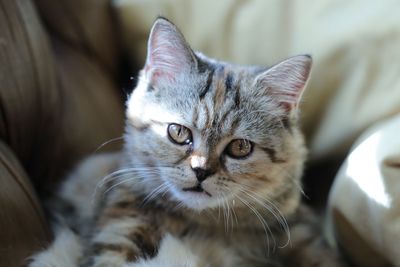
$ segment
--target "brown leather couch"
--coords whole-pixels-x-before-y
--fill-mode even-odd
[[[51,193],[60,179],[79,159],[91,153],[95,153],[98,146],[108,140],[121,136],[123,129],[123,94],[121,88],[121,67],[122,59],[119,38],[116,29],[116,23],[107,0],[85,0],[79,1],[57,0],[0,0],[0,266],[5,267],[24,266],[27,262],[27,257],[37,250],[45,247],[51,238],[50,230],[39,199]],[[119,144],[113,143],[100,149],[104,151],[117,148]]]

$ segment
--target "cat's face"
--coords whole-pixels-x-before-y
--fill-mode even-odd
[[[289,211],[296,206],[298,200],[299,182],[305,153],[302,138],[298,131],[296,123],[296,111],[299,98],[308,77],[311,61],[308,56],[300,56],[289,59],[269,69],[235,66],[210,60],[201,55],[193,53],[175,26],[163,19],[158,19],[153,27],[149,41],[147,62],[142,72],[137,86],[127,103],[127,118],[126,147],[133,168],[139,180],[131,185],[139,189],[150,198],[164,195],[177,204],[196,210],[202,210],[219,206],[247,206],[271,201]]]

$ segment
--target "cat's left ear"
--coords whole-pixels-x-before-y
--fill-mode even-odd
[[[193,52],[187,43],[184,37],[177,27],[171,22],[165,18],[159,17],[154,23],[151,30],[148,42],[147,51],[147,56],[144,71],[147,77],[151,83],[155,84],[166,81],[175,81],[178,76],[186,73],[196,67],[197,61]]]
[[[310,75],[310,72],[312,64],[312,58],[308,55],[299,55],[285,60],[273,66],[256,77],[255,84],[257,90],[265,90],[265,93],[273,97],[289,112],[295,110],[298,106],[300,99]]]

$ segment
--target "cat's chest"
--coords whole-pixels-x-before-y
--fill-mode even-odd
[[[268,254],[273,250],[271,237],[266,235],[263,229],[256,226],[252,228],[243,228],[232,226],[227,226],[223,223],[221,224],[217,221],[210,220],[209,223],[201,222],[196,222],[183,217],[176,217],[169,215],[164,215],[155,220],[159,223],[159,229],[162,229],[164,235],[166,234],[174,236],[185,248],[189,250],[200,259],[202,263],[198,266],[224,266],[228,267],[232,266],[267,266],[266,264],[272,260]]]
[[[183,245],[183,247],[201,260],[203,264],[197,266],[219,267],[222,266],[226,267],[241,266],[269,266],[271,259],[268,255],[268,251],[272,254],[274,244],[270,232],[268,236],[265,230],[259,222],[238,212],[238,221],[228,221],[222,216],[218,217],[218,214],[173,212],[168,206],[156,205],[141,205],[142,202],[134,198],[128,199],[120,193],[113,200],[103,211],[103,216],[114,221],[119,218],[122,220],[125,218],[137,218],[143,221],[147,225],[150,230],[145,232],[148,235],[154,235],[156,240],[160,237],[159,244],[154,244],[156,248],[161,244],[166,236],[171,236]]]

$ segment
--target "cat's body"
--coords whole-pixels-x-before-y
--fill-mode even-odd
[[[127,121],[124,151],[116,155],[95,157],[87,161],[66,181],[60,193],[61,198],[72,205],[74,212],[69,221],[81,237],[69,232],[73,244],[82,248],[69,259],[71,263],[56,262],[56,247],[38,256],[32,266],[42,266],[41,261],[61,267],[73,266],[118,267],[122,266],[195,267],[274,266],[338,266],[335,257],[322,244],[312,215],[305,208],[298,208],[301,190],[300,181],[305,155],[303,140],[297,125],[297,105],[309,75],[311,60],[309,56],[296,56],[269,68],[235,66],[211,60],[191,50],[176,27],[161,17],[154,24],[149,40],[147,61],[136,88],[127,103]]]

